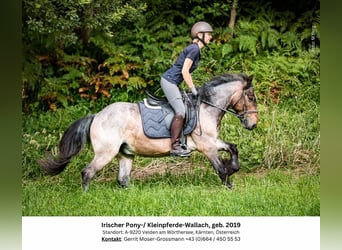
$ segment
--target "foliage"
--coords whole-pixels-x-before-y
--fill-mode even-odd
[[[225,28],[218,29],[218,36],[215,43],[210,45],[210,49],[206,51],[204,58],[205,70],[211,75],[226,71],[239,72],[246,72],[255,76],[255,87],[258,94],[259,102],[270,105],[275,104],[290,103],[295,104],[295,108],[304,104],[308,100],[319,103],[320,77],[320,65],[319,58],[320,54],[319,43],[319,12],[316,10],[310,10],[297,17],[293,12],[278,12],[270,8],[269,4],[262,5],[254,3],[250,3],[250,8],[243,10],[249,15],[240,19],[236,26],[234,31],[235,37],[229,36],[229,31]],[[206,73],[201,71],[201,78]],[[311,47],[314,41],[315,47]],[[313,30],[315,32],[313,37],[312,35]]]
[[[90,36],[94,33],[100,33],[109,37],[111,36],[118,23],[122,21],[129,22],[135,21],[139,16],[140,12],[146,8],[145,5],[133,0],[128,2],[121,0],[117,1],[105,0],[80,0],[76,1],[68,0],[23,0],[24,30],[27,34],[24,38],[26,41],[34,43],[35,42],[42,46],[45,44],[42,43],[49,42],[45,45],[47,48],[66,48],[72,45],[79,45],[80,42],[87,43]]]
[[[235,117],[225,116],[222,125],[220,136],[238,145],[240,156],[240,162],[243,168],[247,170],[252,171],[261,167],[270,168],[285,168],[294,169],[304,167],[320,168],[320,137],[319,133],[320,123],[320,118],[319,109],[314,102],[311,102],[312,107],[307,107],[307,111],[303,113],[277,107],[269,108],[263,105],[258,105],[259,115],[258,127],[252,131],[247,131],[243,129]]]
[[[298,93],[305,92],[304,99],[312,98],[317,102],[319,98],[319,60],[320,20],[319,7],[312,1],[301,11],[278,11],[274,9],[277,4],[269,2],[259,3],[239,0],[238,18],[233,36],[227,25],[229,19],[230,1],[215,1],[197,0],[186,2],[178,0],[168,3],[164,1],[135,1],[85,0],[73,1],[67,0],[57,1],[35,0],[24,0],[23,5],[23,34],[24,52],[23,75],[23,112],[37,112],[86,102],[98,109],[109,103],[120,100],[133,101],[142,97],[145,89],[158,91],[160,75],[171,65],[185,45],[190,42],[188,34],[192,24],[200,19],[210,20],[215,29],[215,39],[203,52],[201,66],[194,74],[195,83],[199,85],[214,75],[223,72],[231,71],[235,72],[244,71],[255,75],[260,102],[269,103],[292,100]],[[315,48],[311,48],[314,41]]]
[[[110,96],[109,90],[113,84],[113,79],[106,75],[106,71],[99,71],[105,53],[91,43],[91,39],[95,36],[104,39],[109,43],[113,43],[113,33],[116,29],[130,24],[139,19],[141,12],[146,8],[145,4],[133,0],[129,2],[125,1],[95,0],[85,0],[73,1],[67,0],[57,1],[35,0],[24,0],[23,5],[23,37],[24,51],[23,74],[23,108],[25,112],[36,110],[55,109],[61,105],[66,106],[79,102],[83,98],[94,99]],[[137,84],[133,78],[130,83]]]

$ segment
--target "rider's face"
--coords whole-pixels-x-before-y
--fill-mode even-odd
[[[208,44],[209,44],[210,40],[211,42],[212,37],[211,32],[205,32],[203,33],[199,33],[198,35],[199,41],[202,43],[200,43],[202,47]]]
[[[206,45],[207,44],[211,41],[212,37],[211,33],[210,32],[206,32],[204,37],[205,41]]]

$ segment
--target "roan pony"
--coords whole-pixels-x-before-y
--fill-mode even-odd
[[[117,157],[119,164],[118,181],[122,186],[128,188],[134,155],[150,157],[161,157],[170,155],[170,138],[151,139],[144,134],[138,103],[117,102],[109,105],[98,113],[89,115],[74,122],[64,133],[59,144],[58,153],[56,157],[49,155],[37,161],[46,174],[56,175],[62,172],[73,157],[80,152],[83,146],[90,139],[94,152],[94,157],[90,164],[82,170],[82,184],[84,192],[89,189],[90,182],[103,167],[111,162],[113,158]],[[228,176],[239,170],[238,151],[235,144],[218,139],[221,121],[225,113],[233,114],[240,119],[243,127],[250,130],[254,129],[258,122],[258,114],[256,98],[252,83],[253,76],[248,76],[243,73],[238,74],[223,74],[215,77],[199,88],[199,98],[197,110],[197,122],[193,131],[186,136],[188,148],[192,151],[196,150],[206,155],[218,175],[228,188],[233,188]],[[221,159],[218,152],[223,151],[230,153],[230,159]]]

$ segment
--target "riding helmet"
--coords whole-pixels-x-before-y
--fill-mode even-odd
[[[196,38],[198,33],[213,32],[213,27],[212,29],[211,25],[206,22],[202,21],[199,21],[192,26],[191,31],[191,38]]]

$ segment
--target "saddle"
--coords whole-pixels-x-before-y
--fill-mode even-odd
[[[144,98],[143,101],[138,102],[139,110],[140,110],[143,129],[146,136],[150,138],[171,138],[170,128],[174,116],[174,112],[172,108],[165,97],[159,97],[155,96],[148,92],[147,92],[147,98]],[[187,135],[191,133],[194,129],[197,123],[197,117],[196,110],[195,106],[189,96],[184,92],[182,92],[183,101],[186,107],[186,111],[183,129],[183,135]]]

